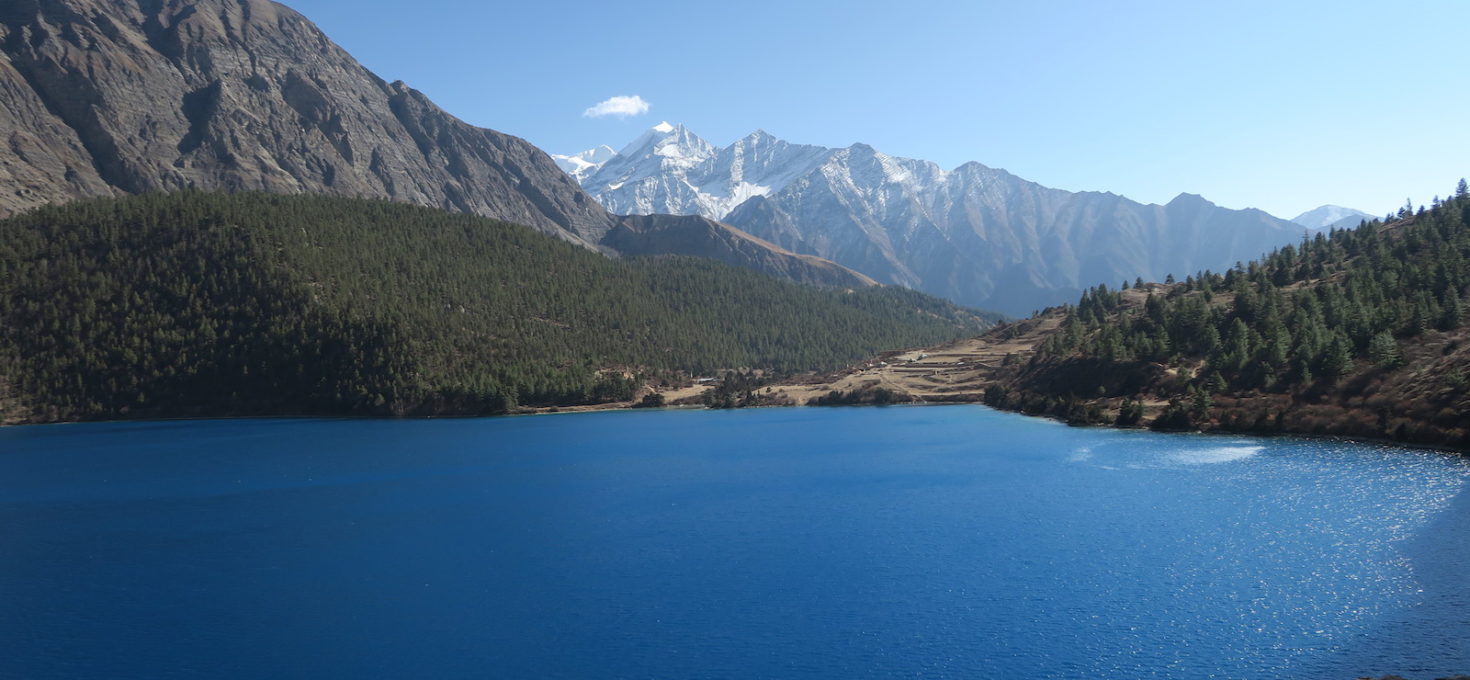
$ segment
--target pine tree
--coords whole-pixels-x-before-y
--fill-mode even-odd
[[[1141,422],[1143,415],[1143,403],[1128,398],[1124,398],[1120,406],[1119,412],[1115,419],[1114,424],[1119,427],[1132,427],[1137,425]]]
[[[1351,352],[1348,341],[1339,335],[1334,337],[1328,342],[1323,355],[1320,366],[1323,376],[1333,380],[1341,377],[1347,373],[1352,363]]]
[[[1438,324],[1439,329],[1445,331],[1454,330],[1460,326],[1462,314],[1460,300],[1458,295],[1451,291],[1447,295]]]
[[[1390,369],[1397,368],[1401,363],[1401,357],[1397,343],[1389,332],[1384,331],[1374,335],[1370,342],[1368,349],[1369,359],[1375,364],[1381,367]]]
[[[1210,411],[1213,407],[1213,400],[1207,389],[1196,387],[1193,392],[1189,414],[1192,421],[1196,423],[1203,423],[1208,419]]]

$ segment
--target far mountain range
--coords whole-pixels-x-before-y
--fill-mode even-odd
[[[611,212],[623,214],[671,213],[719,220],[792,251],[828,259],[888,283],[912,287],[968,304],[1015,314],[1074,300],[1085,287],[1139,278],[1154,280],[1206,270],[1220,271],[1302,238],[1311,231],[1356,225],[1366,213],[1328,205],[1288,221],[1254,209],[1230,210],[1191,194],[1182,194],[1165,205],[1146,205],[1115,194],[1052,189],[973,161],[948,171],[931,162],[891,156],[862,143],[836,148],[791,143],[759,130],[721,149],[682,126],[663,122],[617,151],[606,145],[574,155],[552,158]]]

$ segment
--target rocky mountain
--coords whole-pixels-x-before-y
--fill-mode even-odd
[[[0,147],[0,217],[37,206],[82,198],[190,189],[324,194],[385,199],[496,218],[525,225],[606,252],[603,239],[621,220],[584,192],[573,178],[618,156],[610,147],[556,160],[521,138],[465,124],[401,82],[388,83],[366,69],[300,14],[267,0],[7,0],[0,7],[0,127],[7,139]],[[649,238],[636,239],[636,253],[705,251],[728,263],[785,275],[798,280],[850,287],[863,277],[813,257],[797,257],[718,224],[680,231],[672,249],[663,251]],[[651,234],[644,219],[622,228],[618,242],[632,245],[631,233]],[[670,168],[689,160],[668,157]],[[696,245],[694,237],[703,234],[711,241]]]
[[[719,150],[681,126],[662,122],[581,179],[584,188],[614,212],[691,214],[717,219],[791,251],[826,258],[888,283],[906,285],[961,302],[1021,315],[1041,307],[1074,300],[1083,289],[1099,282],[1162,278],[1207,269],[1219,271],[1300,239],[1305,229],[1257,210],[1229,210],[1184,193],[1166,205],[1145,205],[1114,194],[1051,189],[975,162],[948,171],[931,162],[890,156],[862,143],[839,149],[787,143],[760,131]]]
[[[0,116],[10,137],[0,151],[3,213],[70,198],[193,188],[375,197],[500,218],[566,237],[594,241],[613,225],[614,217],[586,197],[546,154],[520,138],[464,124],[401,82],[387,83],[363,67],[297,12],[265,0],[13,0],[0,5]]]
[[[1355,228],[1364,220],[1372,221],[1376,216],[1354,209],[1333,205],[1324,205],[1295,217],[1291,221],[1314,231],[1328,231],[1335,229]]]

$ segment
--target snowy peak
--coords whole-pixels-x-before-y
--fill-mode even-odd
[[[736,142],[737,145],[756,146],[781,143],[782,144],[786,143],[762,129],[757,129]]]
[[[714,147],[681,125],[662,122],[647,130],[594,171],[578,179],[583,188],[604,204],[623,214],[707,214],[691,207],[700,205],[700,194],[686,179],[691,172],[715,156],[717,152]]]
[[[589,162],[599,164],[607,161],[618,153],[608,145],[599,145],[599,146],[576,155],[577,157]]]
[[[941,189],[949,174],[937,165],[928,161],[891,156],[863,143],[856,143],[840,152],[823,172],[829,176],[845,171],[850,182],[857,186],[875,189],[891,186],[911,194],[930,193]]]
[[[634,164],[654,158],[669,159],[673,165],[689,167],[715,154],[714,149],[709,143],[695,135],[682,125],[674,125],[667,122],[662,122],[649,129],[616,154],[626,159],[629,164]]]
[[[552,154],[552,158],[561,169],[580,183],[618,153],[608,145],[599,146],[573,155],[564,155]]]
[[[588,192],[614,211],[624,214],[648,214],[665,213],[703,216],[719,220],[743,201],[778,190],[819,165],[833,151],[824,147],[789,144],[759,129],[723,149],[717,149],[681,125],[663,122],[645,131],[600,168],[577,178]]]
[[[601,145],[597,147],[583,152],[577,156],[583,160],[591,163],[601,165],[618,153],[608,145]]]
[[[720,151],[709,167],[702,173],[705,183],[717,188],[720,181],[730,188],[740,184],[762,187],[765,191],[755,192],[750,195],[762,195],[772,190],[779,190],[806,173],[831,156],[832,150],[819,146],[790,144],[761,130],[757,130]]]
[[[1325,205],[1299,215],[1290,221],[1313,230],[1325,231],[1334,228],[1350,228],[1355,227],[1364,219],[1371,220],[1375,217],[1359,210],[1333,205]]]
[[[667,132],[667,136],[658,143],[654,150],[654,154],[671,162],[676,163],[683,167],[691,167],[707,159],[715,154],[715,148],[703,139],[698,137],[681,125],[677,125]]]

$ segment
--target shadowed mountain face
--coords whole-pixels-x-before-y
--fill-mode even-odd
[[[266,0],[8,0],[0,5],[0,121],[7,138],[0,148],[0,215],[72,198],[193,188],[329,194],[381,198],[504,219],[567,238],[595,243],[616,219],[588,197],[544,153],[522,139],[462,123],[402,83],[388,83],[369,72],[298,13]]]
[[[788,250],[826,258],[887,283],[901,284],[968,304],[1024,315],[1034,309],[1075,300],[1083,289],[1103,282],[1114,285],[1140,277],[1151,280],[1208,269],[1220,271],[1301,239],[1305,229],[1257,210],[1229,210],[1187,193],[1164,205],[1145,205],[1110,193],[1070,192],[1042,186],[973,162],[947,171],[931,162],[890,156],[862,143],[839,149],[791,144],[759,131],[723,149],[716,149],[681,126],[664,123],[654,127],[614,156],[587,157],[576,169],[584,187],[609,209],[622,213],[672,212],[716,218]]]

